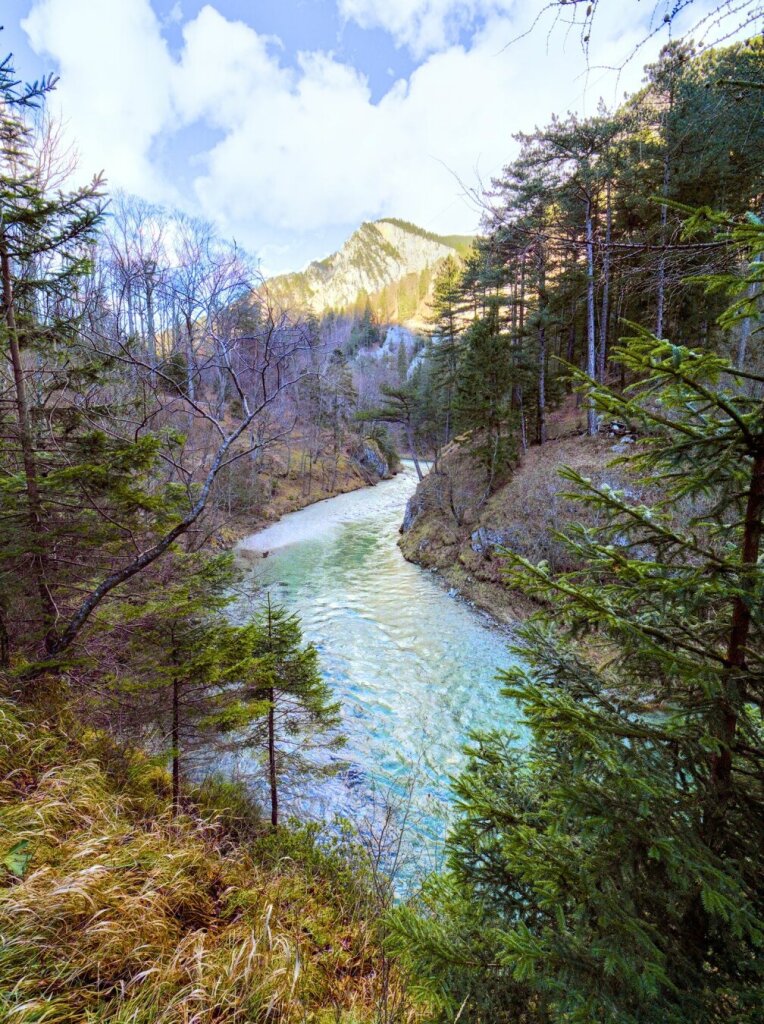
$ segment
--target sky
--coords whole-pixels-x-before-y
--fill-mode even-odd
[[[601,97],[611,107],[641,85],[643,63],[654,58],[666,34],[657,36],[619,72],[614,70],[649,31],[653,4],[614,0],[601,4],[590,45],[588,69],[578,27],[565,23],[576,8],[544,10],[548,0],[184,0],[0,0],[0,50],[13,53],[17,74],[27,81],[52,71],[61,77],[48,105],[77,151],[81,176],[103,170],[109,185],[213,221],[221,232],[257,255],[266,274],[294,270],[337,249],[360,222],[394,215],[443,234],[476,232],[480,213],[468,194],[497,175],[517,150],[512,135],[548,122],[552,113],[594,114]]]

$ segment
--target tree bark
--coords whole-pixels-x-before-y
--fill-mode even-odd
[[[595,306],[594,299],[595,282],[594,277],[594,250],[592,204],[589,196],[586,202],[586,242],[587,264],[587,374],[593,382],[596,374]],[[589,396],[587,414],[587,434],[594,437],[598,432],[597,416],[593,398]]]
[[[666,243],[666,231],[668,207],[665,201],[661,206],[661,229],[660,234],[661,254],[659,263],[656,320],[656,328],[655,333],[658,338],[662,338],[664,326],[665,282],[665,268],[666,264],[664,247]],[[662,196],[665,200],[668,196],[670,181],[670,157],[667,143],[664,159],[664,167],[662,187]]]
[[[746,361],[748,344],[750,338],[752,327],[752,317],[746,316],[742,322],[741,326],[735,363],[736,368],[740,370],[744,370]],[[756,282],[751,282],[747,290],[747,298],[751,301],[756,299],[758,292],[758,286]]]
[[[609,310],[610,272],[611,254],[612,222],[611,183],[609,179],[606,188],[606,226],[602,273],[603,281],[602,299],[600,323],[600,337],[598,353],[597,380],[604,384],[606,372]]]
[[[545,254],[543,248],[543,242],[540,241],[537,249],[539,327],[538,332],[538,407],[537,440],[539,444],[543,444],[547,439],[546,410],[546,316],[548,301],[545,279]]]
[[[180,743],[180,684],[178,679],[174,677],[172,691],[172,810],[173,816],[177,816],[180,810],[180,776],[181,766]]]
[[[413,431],[410,425],[406,424],[406,432],[412,457],[419,481],[421,482],[424,478],[420,465],[414,442],[414,438]]]
[[[271,824],[274,829],[278,828],[279,818],[278,789],[275,740],[275,693],[273,687],[267,691],[270,704],[268,715],[268,747],[269,777],[271,808]]]
[[[718,732],[719,750],[712,755],[711,771],[716,807],[712,815],[721,814],[731,792],[732,774],[732,751],[737,727],[740,686],[739,675],[746,667],[746,649],[752,618],[751,610],[753,583],[753,569],[757,566],[761,547],[762,523],[764,516],[764,445],[755,452],[746,507],[741,555],[741,567],[744,573],[743,588],[746,593],[734,599],[730,632],[723,678]]]
[[[7,628],[6,621],[5,610],[0,606],[0,670],[7,670],[10,666],[10,640]]]
[[[2,296],[16,396],[16,411],[25,482],[28,528],[33,542],[32,569],[39,598],[44,626],[46,651],[51,652],[53,640],[52,632],[56,618],[56,608],[48,583],[48,565],[47,554],[44,548],[44,531],[43,512],[39,486],[39,477],[31,418],[26,391],[26,384],[14,306],[14,293],[9,254],[4,241],[0,241],[0,268],[2,280]]]
[[[187,381],[187,393],[190,400],[195,402],[195,359],[193,341],[193,325],[190,317],[187,313],[185,317],[186,329],[186,357],[187,365],[186,369]]]
[[[150,270],[149,270],[146,285],[146,311],[147,331],[148,353],[151,370],[151,375],[150,379],[153,387],[156,386],[156,371],[158,364],[158,353],[154,311],[154,285]]]

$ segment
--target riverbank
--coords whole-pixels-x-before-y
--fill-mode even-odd
[[[407,1021],[421,1019],[409,1002],[398,973],[379,942],[379,921],[389,901],[373,887],[370,862],[359,847],[322,837],[319,829],[289,825],[273,833],[244,792],[233,784],[212,781],[184,793],[183,814],[171,813],[172,786],[169,773],[153,759],[77,722],[0,701],[0,790],[7,829],[0,851],[0,927],[4,940],[0,968],[0,1019],[28,1024],[48,1018],[63,1024],[136,1021],[340,1021],[374,1024],[383,1007],[394,1006]]]
[[[441,460],[438,468],[421,482],[408,504],[399,543],[404,558],[424,568],[436,570],[446,585],[505,625],[532,615],[538,605],[506,583],[501,552],[505,548],[533,562],[546,561],[554,573],[578,568],[557,535],[573,523],[596,526],[586,507],[568,497],[572,486],[558,475],[565,465],[597,482],[616,487],[623,484],[623,468],[610,465],[627,446],[611,437],[564,437],[530,449],[522,456],[505,482],[481,504],[480,498],[485,488],[484,471],[464,449],[454,446]]]
[[[304,448],[290,440],[267,450],[258,467],[254,481],[246,483],[238,476],[221,487],[217,499],[215,522],[207,544],[215,550],[229,550],[244,538],[281,520],[284,516],[337,496],[374,486],[383,480],[392,478],[400,469],[400,461],[382,452],[374,440],[367,439],[349,445],[338,454],[326,454],[309,459]]]

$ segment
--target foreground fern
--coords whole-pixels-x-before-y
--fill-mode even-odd
[[[243,844],[216,820],[168,816],[167,775],[139,755],[121,754],[100,736],[71,737],[64,729],[23,720],[10,704],[0,703],[0,870],[0,1020],[20,1024],[81,1024],[86,1021],[126,1024],[227,1024],[262,1021],[343,1021],[349,1024],[374,1019],[382,972],[370,921],[373,910],[360,879],[334,854],[323,852],[307,837],[285,833]],[[390,1004],[401,1007],[400,990],[392,980],[386,993]]]

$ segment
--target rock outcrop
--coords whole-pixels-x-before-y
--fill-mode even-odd
[[[371,439],[365,439],[356,455],[357,462],[367,471],[375,475],[380,479],[385,479],[391,476],[391,468],[388,461],[383,454],[376,442]]]
[[[614,457],[613,438],[576,436],[553,441],[528,451],[487,500],[481,500],[485,492],[484,471],[466,450],[455,446],[441,458],[438,467],[425,478],[407,504],[399,544],[405,557],[425,568],[438,571],[449,586],[501,620],[512,622],[533,610],[533,605],[506,582],[504,551],[510,551],[533,562],[545,561],[554,573],[570,571],[579,567],[556,535],[577,523],[596,529],[597,523],[586,507],[571,501],[567,495],[572,486],[558,474],[562,466],[570,466],[599,483],[626,490],[636,497],[637,482],[629,479],[624,468],[609,466]]]
[[[465,249],[469,239],[459,236],[441,237],[401,221],[391,219],[364,223],[348,240],[340,251],[320,261],[313,262],[302,272],[284,275],[272,279],[267,283],[270,293],[286,304],[320,314],[329,309],[342,310],[353,306],[363,294],[370,296],[380,293],[387,286],[402,280],[409,275],[435,269],[443,259]]]

